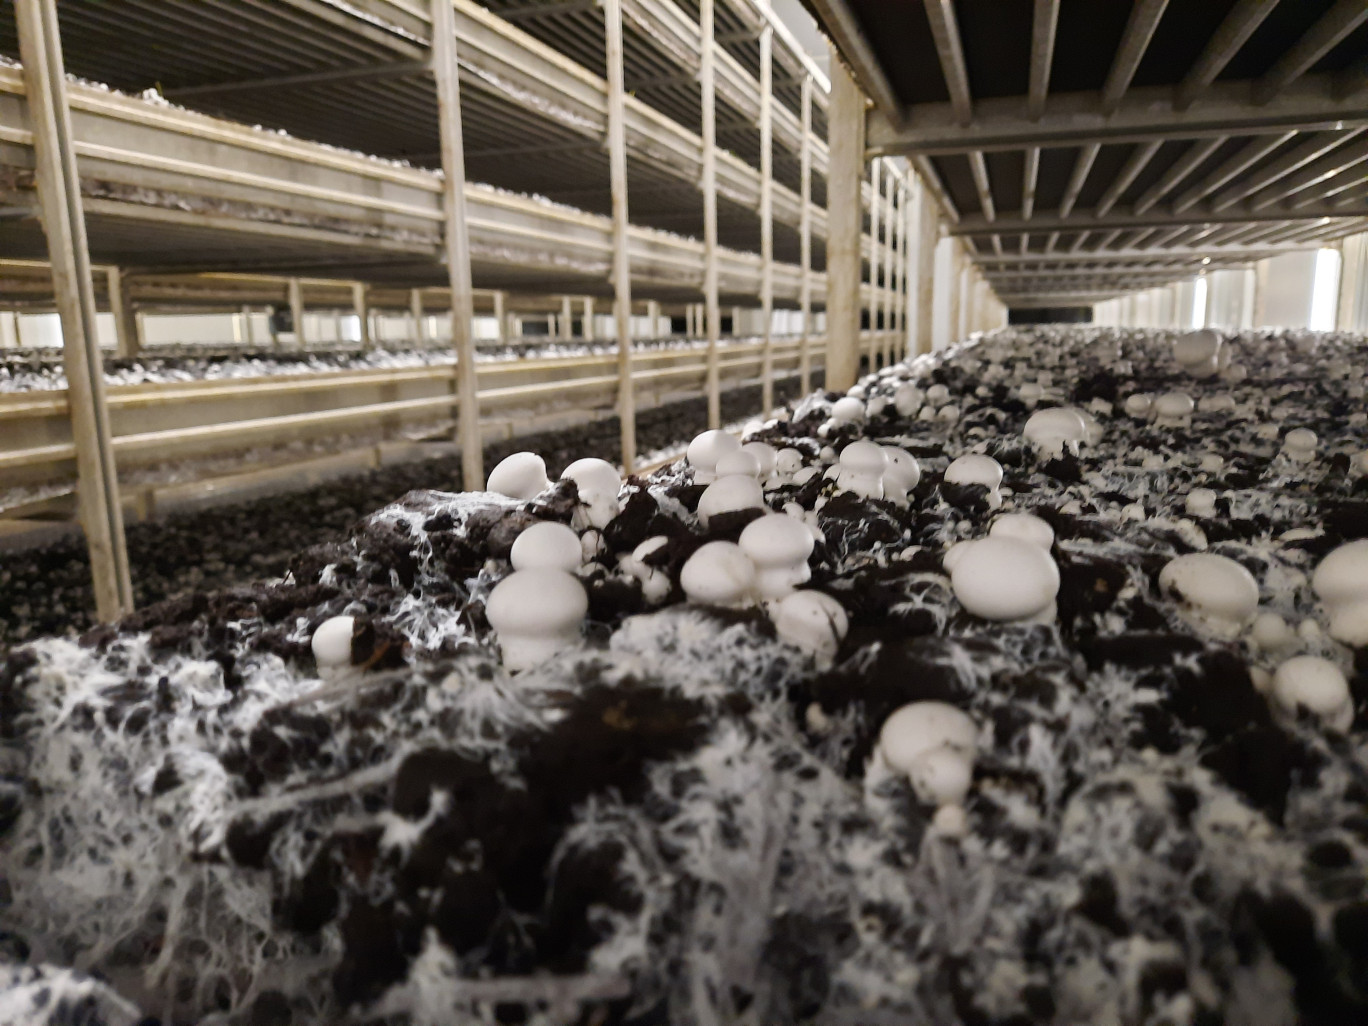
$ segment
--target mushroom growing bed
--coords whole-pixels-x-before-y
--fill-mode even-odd
[[[1368,348],[1360,338],[1294,332],[1223,338],[1200,364],[1165,333],[1051,328],[1000,332],[868,377],[845,396],[816,393],[742,440],[705,435],[671,468],[619,482],[590,460],[554,480],[526,454],[490,477],[513,494],[416,492],[362,520],[348,539],[299,552],[285,578],[171,601],[75,640],[45,640],[15,650],[1,675],[0,1020],[164,1023],[1044,1023],[1331,1024],[1368,1022]]]

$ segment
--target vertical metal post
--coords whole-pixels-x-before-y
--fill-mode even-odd
[[[457,358],[459,433],[462,451],[463,488],[467,490],[483,490],[484,480],[477,375],[472,334],[473,296],[466,217],[465,172],[455,22],[452,0],[433,0],[433,66],[437,95],[443,178],[444,237],[446,261],[450,287],[452,336]]]
[[[371,344],[370,325],[367,292],[367,287],[364,283],[358,282],[352,284],[352,298],[353,308],[359,323],[358,331],[360,344],[363,349],[369,349]]]
[[[760,168],[761,272],[762,360],[762,418],[769,418],[774,406],[773,323],[774,261],[773,248],[773,145],[772,122],[773,95],[773,28],[767,17],[760,34]],[[762,7],[769,8],[769,0],[760,0]]]
[[[510,339],[510,319],[505,310],[506,294],[502,291],[495,291],[493,295],[494,317],[496,321],[496,339],[501,344],[507,344]]]
[[[629,252],[628,189],[625,139],[623,50],[621,0],[603,0],[606,35],[606,55],[608,90],[608,133],[613,221],[613,274],[619,378],[619,404],[621,461],[626,473],[633,473],[636,460],[635,401],[632,378],[631,289]]]
[[[291,318],[296,347],[303,348],[305,343],[303,319],[304,311],[301,281],[296,277],[291,277],[288,282],[288,300],[291,312]]]
[[[864,156],[865,99],[833,47],[831,66],[832,87],[828,120],[830,153],[828,186],[827,297],[827,350],[824,375],[826,389],[844,392],[854,384],[858,374],[860,354],[860,309],[862,205],[860,195]]]
[[[250,347],[255,344],[254,331],[254,327],[252,317],[252,308],[245,304],[242,308],[243,334],[245,344]]]
[[[812,103],[813,80],[810,75],[805,75],[801,84],[800,199],[800,311],[801,315],[799,369],[802,395],[807,395],[811,390],[811,354],[810,349],[811,321],[811,227]]]
[[[559,337],[563,340],[570,340],[573,336],[573,312],[571,299],[568,295],[562,297],[562,304],[559,325]]]
[[[116,355],[122,358],[131,358],[136,356],[141,348],[140,326],[131,301],[129,284],[118,267],[109,267],[106,272],[110,308],[115,325],[116,337]]]
[[[708,400],[708,426],[713,429],[720,428],[720,360],[719,347],[720,315],[718,269],[718,242],[716,178],[715,25],[714,0],[700,0],[700,65],[702,148],[702,182],[704,221],[704,290],[706,309],[707,350],[706,363],[706,385]]]
[[[900,348],[902,357],[906,360],[913,352],[918,311],[917,300],[917,286],[920,263],[920,229],[922,213],[922,201],[920,179],[911,172],[905,205],[903,305],[904,315]]]
[[[426,342],[424,326],[424,310],[422,294],[420,289],[414,287],[410,292],[410,316],[412,323],[412,331],[415,344],[421,347]]]
[[[879,334],[879,306],[881,257],[880,224],[881,192],[883,160],[876,157],[870,164],[871,197],[870,210],[870,280],[868,299],[868,315],[870,336],[868,358],[870,371],[876,369],[876,356]]]
[[[593,341],[595,337],[594,323],[595,309],[595,304],[593,296],[585,296],[582,301],[582,333],[585,341]]]
[[[897,287],[901,271],[899,263],[899,251],[901,219],[901,186],[895,173],[890,175],[888,210],[888,246],[886,263],[888,268],[883,296],[885,329],[881,344],[884,366],[893,362],[893,342],[897,326]]]
[[[72,130],[55,0],[16,0],[14,5],[36,164],[36,184],[63,334],[63,356],[68,385],[68,401],[79,477],[77,490],[80,520],[88,543],[98,618],[108,623],[133,609],[130,575],[96,325],[96,308]]]
[[[917,293],[917,305],[918,321],[916,332],[916,350],[918,354],[931,353],[934,343],[934,289],[936,274],[936,250],[940,237],[939,219],[933,194],[925,182],[921,182],[920,227]]]

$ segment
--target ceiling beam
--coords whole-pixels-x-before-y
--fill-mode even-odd
[[[1033,121],[1038,121],[1044,112],[1048,91],[1058,23],[1060,0],[1034,0],[1032,36],[1027,105],[1027,116]]]
[[[897,125],[901,123],[901,105],[859,22],[845,0],[808,0],[811,9],[817,16],[824,29],[847,62],[857,82],[890,124]]]
[[[1023,221],[1031,219],[1034,209],[1040,158],[1040,148],[1033,146],[1026,149],[1023,179],[1023,194],[1021,217]]]
[[[1174,211],[1180,213],[1196,205],[1200,200],[1209,195],[1295,137],[1296,132],[1287,132],[1280,135],[1256,138],[1248,143],[1206,176],[1198,183],[1177,197],[1173,205]]]
[[[1159,140],[1138,144],[1112,183],[1099,201],[1096,211],[1099,216],[1108,213],[1134,180],[1148,164],[1162,144]]]
[[[995,220],[996,215],[990,180],[989,179],[984,155],[980,152],[975,151],[969,155],[971,170],[983,213],[989,221]]]
[[[1199,263],[1204,256],[1236,261],[1249,260],[1276,251],[1276,247],[1250,247],[1242,246],[1216,247],[1205,245],[1185,250],[1180,247],[1162,251],[1128,247],[1114,250],[1094,250],[1076,254],[1058,252],[1051,254],[1032,252],[1025,254],[1006,253],[1000,256],[987,256],[981,262],[985,269],[997,265],[1004,266],[1070,264],[1106,265],[1111,264],[1131,266],[1147,262],[1173,266],[1185,266],[1190,263]]]
[[[1368,160],[1368,139],[1361,139],[1354,145],[1336,149],[1273,184],[1265,183],[1266,187],[1252,190],[1249,204],[1252,209],[1263,209],[1289,196],[1299,193],[1305,194],[1290,204],[1295,208],[1344,190],[1363,180],[1361,176],[1355,176],[1334,190],[1317,192],[1313,187],[1326,182]]]
[[[959,126],[969,126],[973,115],[973,105],[970,93],[965,60],[953,0],[924,0],[924,5],[953,111]]]
[[[1339,0],[1291,47],[1259,81],[1254,89],[1253,102],[1259,105],[1268,104],[1292,83],[1299,79],[1324,56],[1360,25],[1368,21],[1368,4],[1361,0]]]
[[[1186,110],[1211,84],[1277,4],[1279,0],[1237,0],[1177,89],[1174,105],[1178,111]]]
[[[1213,198],[1210,205],[1215,210],[1224,210],[1257,191],[1314,162],[1364,132],[1363,127],[1339,133],[1328,133],[1314,135],[1284,155],[1239,180]]]
[[[867,146],[878,157],[915,151],[932,155],[1020,149],[1027,146],[1056,147],[1091,144],[1276,133],[1292,130],[1334,129],[1349,125],[1368,124],[1368,92],[1340,98],[1333,96],[1331,75],[1304,76],[1263,106],[1252,103],[1252,82],[1215,82],[1186,112],[1173,109],[1171,87],[1130,88],[1113,114],[1104,114],[1099,93],[1051,94],[1048,112],[1037,121],[1029,117],[1026,97],[981,98],[975,102],[973,123],[964,127],[948,103],[916,104],[902,111],[904,126],[895,126],[881,109],[870,113]]]
[[[1169,0],[1136,0],[1131,9],[1130,15],[1101,94],[1101,108],[1103,113],[1108,115],[1114,112],[1128,89],[1139,65],[1167,6]]]
[[[1084,146],[1080,151],[1060,205],[1059,216],[1066,219],[1073,209],[1100,150],[1100,143],[1091,143]]]
[[[1203,206],[1182,214],[1161,210],[1139,215],[1126,211],[1113,211],[1104,217],[1096,217],[1091,210],[1081,210],[1063,218],[1056,212],[1037,216],[1030,222],[1001,215],[992,223],[977,215],[965,215],[949,230],[952,235],[985,235],[993,233],[1011,234],[1029,230],[1037,233],[1057,231],[1064,232],[1118,228],[1161,228],[1208,223],[1227,223],[1289,220],[1288,212],[1279,210],[1257,211],[1234,209],[1214,211]],[[1355,216],[1359,213],[1330,206],[1315,206],[1299,213],[1296,219],[1309,221],[1321,217],[1340,218]]]
[[[1204,162],[1227,141],[1226,137],[1218,136],[1211,139],[1194,141],[1186,152],[1143,194],[1137,200],[1134,208],[1137,213],[1144,213],[1167,194],[1199,165]]]

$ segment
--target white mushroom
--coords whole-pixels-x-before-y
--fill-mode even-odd
[[[765,442],[754,441],[743,444],[742,450],[754,456],[760,464],[759,479],[764,480],[770,477],[775,473],[777,464],[777,452],[774,447]]]
[[[320,679],[329,680],[345,675],[350,669],[352,640],[355,628],[355,617],[348,615],[330,617],[316,628],[311,639],[311,647]]]
[[[1283,440],[1283,452],[1294,460],[1301,462],[1308,462],[1314,459],[1319,440],[1315,432],[1304,428],[1298,428],[1288,432]]]
[[[885,496],[900,501],[919,484],[921,476],[921,468],[915,456],[900,447],[885,445],[881,447],[886,457],[887,464],[883,474],[883,484]]]
[[[1354,721],[1353,699],[1345,675],[1333,662],[1316,656],[1303,655],[1291,658],[1280,665],[1274,673],[1271,692],[1276,710],[1284,719],[1294,721],[1302,710],[1309,712],[1325,727],[1339,733],[1347,733]]]
[[[1087,425],[1077,409],[1064,407],[1039,410],[1032,414],[1024,426],[1023,433],[1026,440],[1042,455],[1053,457],[1061,456],[1066,450],[1076,455],[1080,444],[1088,439]]]
[[[1223,340],[1219,333],[1211,329],[1200,329],[1181,335],[1174,345],[1174,355],[1183,370],[1195,377],[1204,378],[1214,376],[1219,369]]]
[[[761,474],[761,465],[759,460],[754,454],[743,449],[739,449],[722,455],[717,462],[714,472],[718,479],[729,476],[738,475],[759,478]]]
[[[832,406],[830,417],[833,422],[839,425],[860,423],[864,421],[866,414],[866,408],[863,400],[853,396],[846,396],[836,401]]]
[[[1258,609],[1259,591],[1257,583],[1244,567],[1227,557],[1211,553],[1200,552],[1180,556],[1170,561],[1160,572],[1159,585],[1165,593],[1179,600],[1179,613],[1187,621],[1198,628],[1221,638],[1232,639],[1253,621]]]
[[[1048,551],[1035,542],[1013,537],[991,536],[957,546],[950,571],[952,587],[957,598],[968,612],[988,620],[1045,623],[1051,622],[1056,614],[1055,600],[1060,584],[1059,570]]]
[[[1026,513],[1010,513],[997,516],[989,529],[989,537],[1007,537],[1016,538],[1037,544],[1047,552],[1052,548],[1056,536],[1050,524],[1042,518]]]
[[[915,416],[923,404],[924,396],[921,390],[915,385],[909,382],[899,386],[894,394],[894,405],[899,415],[905,418],[909,418]]]
[[[575,645],[579,639],[581,626],[588,609],[588,600],[584,588],[576,577],[560,569],[541,567],[516,571],[498,583],[487,599],[485,613],[498,638],[505,668],[512,672],[518,672],[537,666],[558,652]]]
[[[988,501],[990,508],[998,508],[1002,502],[1000,488],[1003,478],[1003,468],[996,460],[989,456],[978,454],[966,454],[957,458],[948,465],[943,481],[953,484],[966,485],[974,484],[981,485],[988,489]]]
[[[1151,414],[1154,403],[1154,397],[1146,393],[1137,393],[1131,395],[1125,400],[1124,407],[1126,413],[1130,416],[1137,419],[1148,419]]]
[[[976,754],[978,730],[973,720],[954,706],[939,701],[924,701],[902,706],[887,719],[880,731],[879,752],[884,762],[891,770],[907,775],[920,800],[940,807],[961,805],[970,788]]]
[[[621,512],[618,497],[623,482],[616,467],[604,460],[595,458],[584,458],[571,463],[561,475],[561,480],[573,480],[576,484],[579,498],[583,508],[582,527],[589,526],[602,529]]]
[[[668,544],[668,538],[662,535],[649,538],[638,545],[631,554],[620,557],[619,568],[640,582],[644,599],[650,604],[656,604],[664,600],[670,592],[671,584],[669,576],[663,569],[648,564],[645,559]]]
[[[515,570],[542,568],[551,568],[573,573],[581,564],[583,553],[581,539],[571,528],[556,522],[544,521],[533,524],[520,533],[511,547],[510,560]]]
[[[757,579],[755,566],[737,544],[724,541],[714,541],[701,546],[685,563],[681,571],[680,584],[691,602],[730,607],[749,605],[755,600]]]
[[[706,527],[714,516],[725,513],[764,507],[763,491],[759,483],[753,476],[731,475],[715,479],[703,493],[698,503],[697,512],[700,522]]]
[[[1158,426],[1183,427],[1190,423],[1195,404],[1191,396],[1182,392],[1169,392],[1160,396],[1155,400],[1153,408]]]
[[[812,533],[804,522],[784,513],[771,513],[753,521],[745,527],[739,538],[739,547],[755,566],[757,595],[762,599],[780,598],[811,578],[808,561],[815,544]]]
[[[718,430],[708,430],[695,437],[690,443],[686,451],[686,460],[694,470],[694,482],[698,484],[710,484],[717,476],[715,470],[717,462],[724,454],[740,449],[740,442],[729,433]]]
[[[1250,628],[1250,640],[1262,651],[1273,654],[1278,654],[1297,647],[1299,639],[1296,633],[1281,616],[1272,612],[1264,612],[1257,615]]]
[[[1312,579],[1313,589],[1325,607],[1329,617],[1328,634],[1336,640],[1355,647],[1368,647],[1368,539],[1360,539],[1341,546],[1327,554],[1317,567]]]
[[[490,472],[487,483],[487,490],[521,500],[530,500],[552,486],[547,476],[545,462],[539,455],[526,451],[510,454]]]
[[[1217,493],[1213,489],[1199,487],[1191,490],[1185,498],[1184,505],[1185,511],[1194,516],[1210,518],[1214,516],[1216,512]]]
[[[780,639],[810,654],[820,670],[830,667],[848,631],[848,620],[844,608],[836,599],[825,593],[811,590],[800,590],[787,595],[769,607],[770,615]]]
[[[884,494],[883,478],[888,466],[888,458],[882,447],[870,441],[855,441],[846,446],[841,452],[837,485],[840,489],[850,491],[867,498],[882,498]]]

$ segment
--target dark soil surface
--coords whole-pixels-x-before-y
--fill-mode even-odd
[[[313,488],[192,513],[172,515],[127,527],[127,541],[136,605],[140,608],[192,589],[216,589],[284,573],[292,556],[308,547],[343,537],[359,518],[417,488],[459,492],[463,488],[459,457],[446,457],[391,467],[335,480]],[[84,538],[74,534],[44,548],[0,553],[0,658],[10,646],[35,637],[83,632],[93,625],[94,598]],[[484,456],[486,471],[511,452],[528,449],[542,455],[553,478],[572,461],[587,456],[616,457],[620,422],[614,417],[570,429],[524,436],[486,446]],[[702,397],[638,412],[638,451],[645,453],[682,443],[707,427],[706,399]],[[732,390],[722,395],[722,421],[726,423],[745,418],[759,409],[761,397],[759,386]],[[776,381],[776,402],[784,402],[798,394],[797,377]]]

